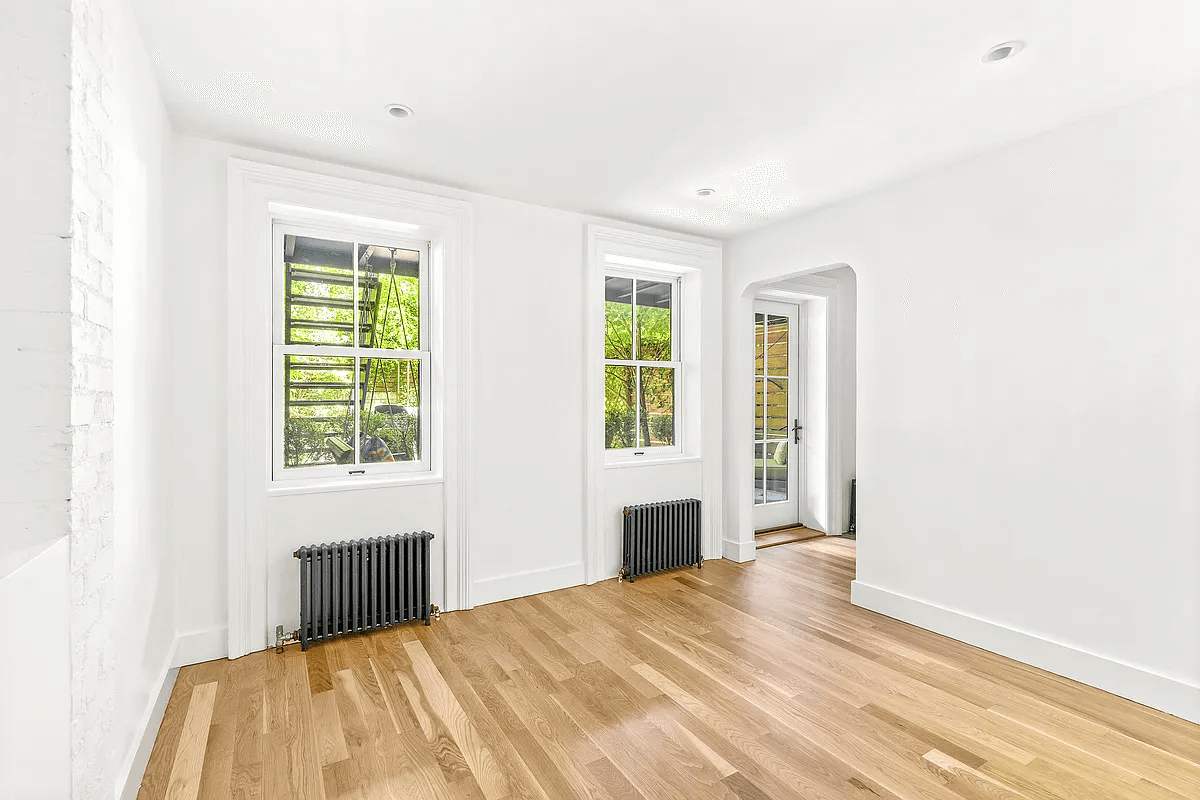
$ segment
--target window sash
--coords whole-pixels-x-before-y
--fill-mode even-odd
[[[285,339],[285,314],[283,293],[284,271],[284,239],[286,235],[296,235],[351,243],[353,256],[357,258],[358,246],[364,244],[418,251],[421,255],[421,263],[418,275],[420,311],[419,326],[421,349],[426,351],[432,328],[430,300],[431,244],[428,240],[408,238],[385,229],[375,232],[359,227],[348,230],[340,230],[305,222],[275,219],[272,231],[273,252],[272,275],[272,341],[274,345],[303,346],[298,344],[288,345]],[[359,269],[353,270],[354,320],[359,319]],[[311,345],[322,347],[343,347],[347,345]],[[357,347],[357,329],[355,331],[353,346]]]
[[[290,480],[329,477],[357,477],[384,474],[426,472],[430,470],[430,353],[423,351],[400,351],[403,355],[391,350],[296,346],[274,345],[273,350],[273,473],[273,481],[285,483]],[[329,357],[355,358],[354,376],[360,373],[360,361],[365,358],[377,358],[418,361],[420,372],[418,426],[421,446],[419,459],[410,461],[336,464],[286,468],[284,435],[285,415],[285,362],[288,355],[317,355]],[[358,377],[351,385],[351,399],[355,420],[355,441],[357,443],[361,416]],[[355,459],[360,458],[360,448],[352,443],[355,449]]]
[[[682,390],[683,364],[681,347],[679,294],[681,281],[677,275],[662,274],[646,271],[636,271],[606,268],[603,274],[604,279],[611,277],[633,279],[631,299],[632,310],[631,335],[631,351],[635,359],[603,359],[603,367],[614,366],[634,367],[635,378],[634,409],[635,437],[640,436],[641,424],[641,368],[668,368],[673,370],[674,385],[673,394],[673,445],[620,448],[605,448],[606,457],[612,460],[635,459],[650,455],[670,455],[682,453],[683,449],[681,440],[683,395]],[[671,284],[671,361],[653,361],[639,359],[637,316],[638,306],[636,302],[639,281]]]
[[[429,292],[431,265],[431,242],[399,236],[393,232],[356,227],[351,230],[341,230],[301,222],[278,219],[273,222],[272,297],[272,391],[271,483],[281,485],[313,480],[430,472],[432,467],[432,413],[431,391],[433,354],[430,346],[433,323]],[[362,359],[412,360],[419,362],[419,410],[418,415],[420,459],[410,461],[337,464],[285,468],[285,365],[287,356],[341,357],[355,359],[355,377],[351,391],[355,422],[354,449],[356,462],[361,455],[358,437],[361,420],[358,376]],[[419,271],[419,315],[418,326],[421,349],[373,348],[359,345],[359,329],[355,326],[350,345],[286,343],[284,339],[286,327],[284,293],[284,239],[286,235],[305,236],[349,243],[355,264],[353,271],[353,320],[359,320],[359,271],[356,262],[360,245],[393,247],[419,251],[421,259]]]

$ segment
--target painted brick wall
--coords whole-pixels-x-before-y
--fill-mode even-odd
[[[70,267],[71,373],[70,436],[72,459],[70,518],[72,721],[72,800],[90,800],[111,797],[114,774],[115,658],[113,609],[115,597],[113,527],[114,486],[113,443],[113,348],[112,313],[113,243],[112,60],[109,49],[116,20],[115,0],[72,0],[70,144],[71,180],[71,252]]]
[[[35,3],[0,3],[0,109],[4,109],[0,137],[0,237],[8,252],[2,264],[6,290],[0,298],[0,374],[26,376],[27,380],[7,382],[0,396],[0,414],[5,418],[5,457],[0,460],[0,506],[4,514],[0,548],[0,580],[56,540],[67,535],[70,476],[70,446],[66,423],[70,406],[69,233],[71,178],[69,159],[70,47],[70,0],[47,0]]]

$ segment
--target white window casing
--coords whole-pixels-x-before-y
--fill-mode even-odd
[[[232,658],[266,648],[274,633],[267,616],[268,531],[268,497],[319,492],[367,491],[383,487],[437,483],[442,486],[442,527],[436,539],[444,569],[433,575],[434,599],[445,611],[471,607],[471,572],[468,554],[469,373],[471,255],[474,251],[470,203],[408,188],[412,182],[380,176],[377,183],[328,175],[319,164],[305,170],[230,158],[227,171],[227,384],[226,436],[228,655]],[[277,287],[273,239],[275,221],[329,231],[346,240],[378,244],[381,233],[391,240],[424,243],[428,267],[421,290],[427,329],[416,352],[387,350],[386,357],[416,354],[423,365],[421,405],[427,410],[421,459],[427,463],[367,474],[274,480],[277,409],[275,395],[277,350],[275,295]]]

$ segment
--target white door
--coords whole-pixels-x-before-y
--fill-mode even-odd
[[[803,398],[802,341],[801,314],[797,305],[756,300],[754,311],[755,358],[754,363],[755,403],[754,426],[754,528],[760,530],[799,523],[803,472],[802,442],[803,432],[799,398]]]

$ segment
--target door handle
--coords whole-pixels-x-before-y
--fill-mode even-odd
[[[792,430],[794,438],[794,443],[799,445],[800,441],[800,433],[803,428],[798,419],[794,419],[794,424]]]

